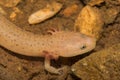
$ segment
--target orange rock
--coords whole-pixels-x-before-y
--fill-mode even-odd
[[[105,1],[103,0],[89,0],[91,1],[87,4],[91,6],[98,5],[99,5]]]
[[[99,9],[95,7],[92,7],[87,5],[87,6],[84,7],[79,14],[78,17],[75,22],[74,29],[79,31],[84,34],[91,36],[97,39],[99,39],[100,38],[103,27],[104,21],[103,23],[102,16],[102,15]]]
[[[61,14],[65,16],[65,17],[69,17],[75,13],[76,13],[78,9],[78,5],[76,4],[74,4],[70,6],[65,9],[64,10]]]
[[[19,8],[15,7],[14,6],[13,11],[10,15],[10,18],[13,22],[18,14],[23,14],[23,13]]]
[[[22,0],[0,0],[0,4],[6,7],[14,7]]]

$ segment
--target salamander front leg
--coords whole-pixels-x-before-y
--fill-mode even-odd
[[[57,69],[49,64],[51,64],[51,58],[52,60],[51,56],[47,55],[45,57],[45,69],[49,72],[56,74],[62,74],[62,73],[64,69],[64,66],[63,68],[59,68]]]

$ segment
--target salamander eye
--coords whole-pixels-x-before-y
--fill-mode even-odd
[[[86,48],[86,45],[83,45],[83,46],[79,48],[82,50]]]

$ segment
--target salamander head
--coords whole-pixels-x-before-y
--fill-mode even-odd
[[[90,51],[95,48],[96,44],[96,39],[82,34],[78,33],[72,33],[69,38],[66,39],[63,44],[63,48],[61,49],[64,49],[60,51],[62,51],[59,55],[63,57],[71,57],[79,55],[87,52]],[[66,37],[68,37],[67,35]]]

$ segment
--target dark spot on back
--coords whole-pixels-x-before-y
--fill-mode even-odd
[[[17,36],[15,33],[12,35]]]
[[[50,43],[53,43],[53,41],[50,41]]]
[[[16,44],[14,45],[18,46],[20,45]]]
[[[9,35],[8,38],[11,38]]]
[[[15,42],[16,40],[17,39],[12,40]]]
[[[31,47],[34,45],[30,44]]]
[[[42,46],[44,46],[44,43],[42,43]]]

